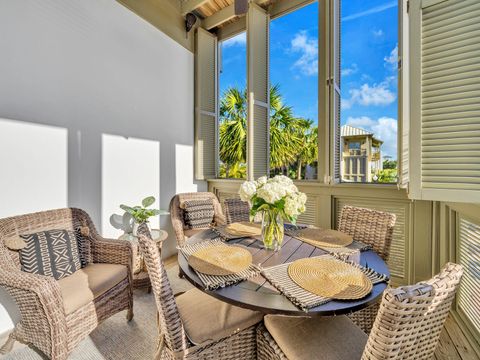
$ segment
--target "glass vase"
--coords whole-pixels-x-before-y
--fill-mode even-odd
[[[283,241],[284,235],[284,223],[283,218],[278,211],[272,210],[263,211],[262,222],[262,239],[265,249],[277,251],[280,250]]]

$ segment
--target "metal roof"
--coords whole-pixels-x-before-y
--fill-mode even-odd
[[[365,136],[372,135],[373,137],[373,133],[371,133],[363,129],[354,127],[347,125],[345,125],[341,127],[341,135],[342,137],[347,136]]]

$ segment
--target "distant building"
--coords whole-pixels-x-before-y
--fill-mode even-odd
[[[372,182],[374,175],[383,169],[381,150],[382,141],[374,137],[374,134],[360,128],[353,127],[348,125],[341,126],[341,171],[342,181],[349,182]]]

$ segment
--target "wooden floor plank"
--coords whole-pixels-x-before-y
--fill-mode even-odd
[[[450,315],[445,322],[445,328],[451,340],[460,356],[461,360],[477,360],[478,358],[474,350],[471,345],[454,319]]]
[[[446,329],[444,328],[440,336],[439,344],[438,344],[435,352],[435,356],[437,360],[462,360],[454,345]]]

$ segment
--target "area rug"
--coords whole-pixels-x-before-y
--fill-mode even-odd
[[[134,319],[130,322],[126,322],[126,311],[119,313],[103,322],[92,334],[79,344],[69,358],[73,360],[114,359],[152,359],[154,354],[156,338],[156,308],[153,293],[149,294],[144,290],[135,290],[134,295]],[[16,344],[14,350],[1,358],[7,360],[38,360],[45,359],[39,353],[23,345]],[[178,277],[178,266],[173,266],[167,271],[174,293],[186,291],[193,288],[188,282]]]

